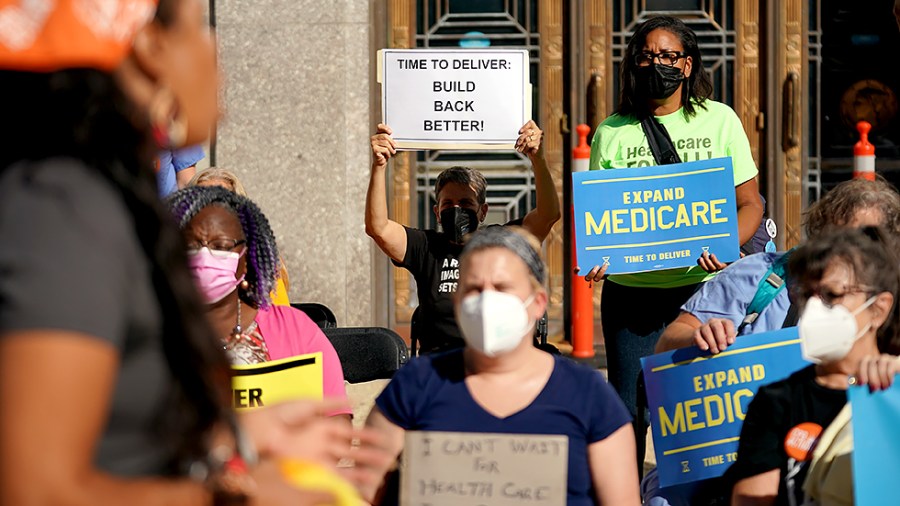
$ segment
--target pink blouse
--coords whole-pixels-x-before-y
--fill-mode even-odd
[[[323,360],[323,392],[325,398],[347,399],[341,363],[334,348],[322,331],[305,313],[290,306],[271,306],[266,309],[259,309],[255,320],[266,343],[271,361],[311,353],[322,352]],[[351,414],[353,410],[347,409],[333,414]]]

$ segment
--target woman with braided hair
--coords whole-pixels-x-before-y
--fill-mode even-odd
[[[235,173],[231,170],[219,167],[211,167],[200,172],[196,173],[192,179],[187,183],[186,187],[197,186],[217,186],[225,188],[239,195],[249,198],[249,196]],[[286,306],[290,305],[289,293],[290,285],[290,280],[286,265],[283,259],[280,259],[279,272],[274,291],[270,294],[273,304]]]
[[[290,307],[272,305],[270,296],[278,275],[279,257],[275,238],[267,219],[252,201],[224,188],[215,186],[193,186],[178,191],[169,198],[168,202],[187,245],[189,262],[196,283],[207,305],[207,313],[217,335],[223,342],[232,364],[253,364],[322,351],[324,372],[323,384],[325,398],[346,398],[342,368],[334,348],[318,327],[303,312]],[[350,414],[349,409],[335,414]]]

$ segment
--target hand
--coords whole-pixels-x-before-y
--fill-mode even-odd
[[[727,349],[727,346],[733,344],[735,340],[736,334],[733,322],[728,319],[712,318],[695,330],[693,338],[696,346],[702,350],[708,351],[712,354],[717,354]]]
[[[329,414],[347,407],[344,401],[331,399],[323,401],[293,401],[259,409],[251,410],[240,415],[240,422],[255,445],[261,458],[272,457],[281,457],[305,460],[332,467],[349,453],[354,434],[351,425],[345,418],[328,416]]]
[[[323,506],[335,504],[336,499],[332,494],[323,491],[305,490],[287,483],[277,462],[271,459],[264,459],[254,469],[250,471],[250,475],[256,483],[255,491],[252,495],[250,503],[253,506]]]
[[[707,272],[711,273],[720,271],[726,268],[727,264],[718,261],[718,260],[714,254],[710,254],[708,251],[704,251],[701,256],[697,261],[698,265]]]
[[[878,356],[869,356],[865,357],[861,360],[856,378],[857,384],[864,385],[868,385],[870,392],[887,389],[892,385],[895,376],[900,370],[900,362],[898,362],[898,357],[887,354],[883,354]]]
[[[356,432],[356,442],[347,458],[336,471],[360,490],[375,489],[380,485],[385,475],[397,460],[388,450],[384,435],[375,428],[368,427]]]
[[[900,29],[900,0],[895,0],[893,9],[893,13],[897,24],[898,25],[898,29]]]
[[[373,156],[373,166],[382,167],[386,166],[388,161],[396,152],[396,145],[391,137],[392,131],[390,127],[384,124],[378,124],[376,134],[372,136],[370,140]]]
[[[515,145],[516,150],[530,157],[539,156],[543,156],[543,152],[542,139],[543,133],[533,120],[529,120],[519,131],[519,136]]]
[[[606,272],[608,268],[609,264],[605,263],[601,266],[594,266],[585,277],[585,281],[590,282],[598,282],[602,280],[606,277]],[[580,273],[580,267],[576,266],[574,270],[576,275]]]

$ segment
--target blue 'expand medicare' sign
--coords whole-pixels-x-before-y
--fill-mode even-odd
[[[692,266],[706,249],[724,263],[739,259],[739,244],[732,161],[728,157],[686,163],[638,168],[577,172],[573,174],[573,198],[575,217],[577,260],[582,269],[609,263],[607,273],[616,274],[649,271]]]
[[[736,459],[741,426],[750,402],[760,386],[782,379],[808,364],[802,357],[796,327],[771,332],[740,337],[726,351],[714,356],[692,347],[641,358],[644,375],[660,483],[664,487],[720,476]]]
[[[852,461],[855,503],[858,506],[868,506],[896,504],[897,499],[894,484],[900,474],[900,394],[900,384],[896,378],[891,388],[880,392],[870,393],[867,387],[851,387],[848,392],[852,413],[853,450]]]

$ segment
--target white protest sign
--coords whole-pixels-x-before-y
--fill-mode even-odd
[[[423,50],[386,50],[379,51],[378,66],[378,79],[382,86],[382,121],[391,127],[394,139],[400,149],[513,149],[520,128],[530,119],[532,98],[529,77],[529,56],[527,50]]]
[[[408,431],[406,435],[401,472],[401,506],[455,506],[463,504],[477,506],[511,506],[525,503],[543,506],[565,506],[567,498],[568,437],[560,435],[526,435]]]

